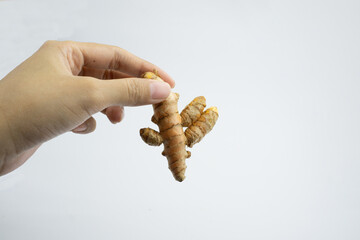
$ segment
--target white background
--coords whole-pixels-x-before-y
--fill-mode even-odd
[[[67,133],[44,144],[25,165],[0,179],[0,239],[90,239],[277,239],[360,239],[360,37],[360,1],[229,1],[138,1],[42,1],[0,1],[0,79],[39,48],[46,39],[98,42],[120,46],[162,67],[176,80],[177,85],[174,91],[180,93],[180,110],[197,95],[205,95],[209,104],[219,107],[220,117],[212,132],[191,150],[193,155],[187,162],[186,180],[181,183],[176,182],[167,168],[167,160],[161,155],[162,147],[151,147],[142,142],[138,132],[141,127],[155,127],[150,121],[152,110],[151,106],[127,108],[125,121],[116,125],[110,124],[103,115],[97,114],[98,127],[95,133],[84,136]]]

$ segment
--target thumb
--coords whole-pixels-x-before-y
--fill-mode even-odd
[[[171,92],[171,88],[169,84],[165,82],[155,80],[151,80],[142,78],[125,78],[121,79],[117,79],[101,81],[100,86],[105,102],[108,106],[116,105],[125,106],[135,106],[158,103],[166,99]]]

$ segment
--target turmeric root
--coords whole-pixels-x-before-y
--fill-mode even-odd
[[[197,97],[184,108],[180,115],[182,120],[182,123],[183,127],[188,127],[194,122],[201,116],[201,114],[206,106],[206,101],[205,97],[201,96],[200,96],[198,97]]]
[[[160,146],[163,142],[162,135],[161,137],[160,133],[150,128],[144,128],[140,130],[140,134],[143,140],[143,141],[152,146]]]
[[[185,159],[190,157],[191,153],[186,150],[186,145],[191,148],[195,144],[201,141],[204,136],[212,130],[218,118],[218,111],[216,107],[211,107],[204,112],[203,111],[206,106],[206,99],[202,96],[196,98],[189,104],[183,110],[180,115],[177,106],[179,97],[179,93],[170,93],[167,99],[157,104],[153,104],[154,114],[151,120],[153,122],[159,127],[159,132],[149,128],[140,129],[140,135],[144,142],[152,146],[158,146],[164,143],[164,150],[161,154],[167,157],[169,168],[176,180],[182,182],[185,178],[185,174],[186,166]],[[152,79],[162,81],[162,79],[155,73],[147,72],[143,74],[144,78]],[[184,133],[183,127],[188,127]]]
[[[201,140],[205,135],[211,131],[216,122],[218,118],[218,111],[216,107],[211,107],[208,109],[202,114],[201,115],[199,119],[186,129],[185,134],[187,141],[187,147],[191,147],[195,144],[201,141]]]

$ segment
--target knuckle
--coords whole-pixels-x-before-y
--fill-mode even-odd
[[[45,41],[41,47],[42,48],[53,48],[53,47],[58,45],[58,41],[54,40],[48,40],[46,41]]]
[[[122,68],[122,63],[121,59],[122,57],[120,52],[115,50],[114,53],[112,60],[109,62],[108,69],[112,69],[117,70]]]
[[[102,103],[103,101],[103,95],[101,89],[99,85],[99,81],[94,79],[90,77],[83,79],[86,81],[85,82],[82,87],[82,88],[85,93],[85,104],[87,108],[96,109],[98,109]]]
[[[59,41],[58,44],[65,47],[69,47],[74,45],[76,43],[73,41],[68,40],[64,41]]]
[[[69,47],[74,45],[75,43],[76,42],[72,41],[69,40],[65,41],[49,40],[48,40],[44,42],[42,46],[45,47]]]
[[[52,46],[58,43],[58,41],[54,40],[49,40],[45,41],[43,45],[46,46]]]
[[[130,80],[130,79],[126,81],[127,87],[126,85],[127,93],[127,97],[130,105],[138,105],[141,101],[143,97],[144,94],[143,87],[139,82],[132,80]]]
[[[72,54],[73,51],[72,50],[75,44],[73,41],[62,41],[50,40],[45,41],[41,47],[41,49],[43,49],[48,51],[52,51],[56,50],[59,51],[69,58],[70,58],[70,62],[72,61],[71,57],[73,57]]]
[[[109,79],[113,79],[114,77],[114,71],[111,69],[105,69],[102,74],[101,77],[101,79],[105,79],[103,80]]]

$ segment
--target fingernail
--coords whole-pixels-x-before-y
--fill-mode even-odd
[[[157,81],[151,81],[150,84],[150,88],[151,98],[154,99],[163,99],[167,98],[170,93],[171,89],[169,84],[165,82]]]
[[[84,123],[80,125],[74,129],[72,130],[75,132],[82,132],[86,130],[87,129],[87,125]]]

